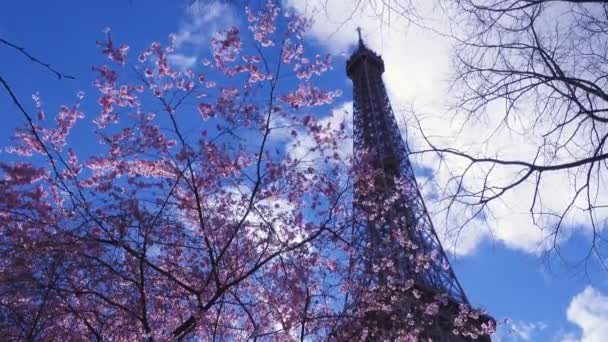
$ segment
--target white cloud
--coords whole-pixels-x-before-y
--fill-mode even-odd
[[[168,55],[168,62],[182,70],[184,70],[192,68],[195,64],[197,60],[197,56],[187,56],[183,54],[179,53],[173,53]]]
[[[575,333],[571,332],[563,332],[559,334],[554,341],[558,342],[580,342],[580,340]]]
[[[535,334],[547,328],[547,324],[543,322],[528,322],[530,323],[522,322],[514,322],[511,326],[511,331],[512,335],[517,337],[524,341],[534,341]]]
[[[178,49],[186,45],[192,45],[196,46],[208,44],[212,35],[220,29],[234,22],[234,16],[232,10],[229,5],[219,1],[215,1],[209,4],[205,4],[202,2],[196,1],[188,8],[186,17],[180,24],[179,30],[176,34],[175,41],[175,47]]]
[[[320,154],[314,149],[317,145],[312,136],[300,130],[297,137],[291,139],[287,144],[287,151],[292,158],[300,160],[314,161],[319,162],[319,166],[321,165]],[[333,108],[331,115],[325,117],[319,120],[318,124],[322,127],[329,127],[333,130],[338,131],[343,123],[346,134],[352,134],[352,102],[346,102]],[[347,161],[352,155],[353,150],[352,139],[344,139],[340,140],[337,152],[341,161]]]
[[[187,8],[185,15],[179,24],[178,30],[175,34],[174,46],[176,51],[168,55],[169,62],[176,67],[183,70],[188,69],[193,67],[197,61],[199,53],[208,46],[211,38],[216,32],[234,24],[235,18],[232,8],[226,3],[215,1],[208,4],[201,1],[195,1],[192,5]]]
[[[308,0],[287,0],[288,4],[303,12],[316,17],[308,37],[315,39],[333,53],[352,51],[357,39],[355,27],[362,26],[366,45],[381,54],[385,62],[386,70],[383,76],[394,110],[404,132],[406,119],[408,126],[408,143],[413,150],[426,148],[412,115],[401,109],[414,106],[419,115],[424,132],[438,147],[450,147],[482,155],[499,155],[504,158],[533,158],[538,140],[538,130],[528,129],[534,122],[521,117],[510,124],[516,129],[512,132],[504,132],[492,137],[493,145],[482,145],[483,141],[493,132],[497,123],[501,121],[504,108],[491,108],[487,118],[468,122],[463,128],[464,118],[454,119],[446,109],[450,98],[446,80],[450,77],[450,52],[452,41],[411,24],[395,14],[389,26],[382,26],[378,18],[378,12],[368,5],[374,2],[352,0],[342,1]],[[445,167],[437,170],[439,159],[436,155],[427,154],[415,160],[418,166],[427,167],[437,171],[423,192],[428,196],[426,202],[432,212],[436,229],[450,252],[460,255],[472,254],[484,240],[492,240],[509,248],[535,254],[541,253],[553,247],[551,231],[558,219],[549,215],[534,222],[530,214],[535,187],[534,178],[503,195],[502,199],[489,204],[486,212],[462,229],[458,229],[464,215],[453,215],[447,223],[442,216],[445,203],[436,203],[436,199],[442,195],[441,191],[448,183],[453,174],[464,170],[468,165],[464,159],[450,158],[443,160]],[[561,213],[572,200],[572,184],[581,180],[582,175],[572,175],[565,172],[544,173],[536,208],[546,213]],[[577,229],[590,226],[582,195],[564,223],[568,228],[561,231],[555,242],[563,242]],[[491,180],[496,184],[507,184],[519,175],[515,169],[499,168],[493,170]],[[464,184],[480,188],[483,183],[483,174],[488,168],[472,169]],[[430,17],[435,18],[434,27],[447,32],[448,19],[441,17],[441,11],[434,11]],[[424,15],[431,10],[429,2],[418,1],[414,4]],[[597,193],[598,203],[608,203],[608,190]],[[457,205],[452,208],[452,213],[473,213],[467,208]],[[598,208],[598,222],[608,218],[608,208],[602,212]],[[363,4],[353,14],[354,3]],[[599,185],[603,189],[608,187],[605,182]]]
[[[608,337],[608,296],[604,295],[596,289],[588,285],[582,292],[574,296],[567,309],[567,317],[569,321],[579,326],[582,331],[580,342],[604,342]]]

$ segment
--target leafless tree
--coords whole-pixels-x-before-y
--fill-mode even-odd
[[[503,200],[507,195],[528,187],[529,208],[534,223],[547,232],[546,241],[559,254],[559,243],[570,226],[578,224],[590,225],[592,229],[591,245],[585,252],[584,261],[595,255],[603,265],[605,247],[602,232],[606,226],[608,154],[606,143],[608,139],[608,0],[573,1],[531,0],[441,0],[442,5],[452,18],[451,35],[457,42],[453,58],[455,76],[452,83],[453,109],[465,125],[485,120],[491,126],[478,148],[464,150],[438,146],[429,138],[430,149],[442,158],[454,158],[464,162],[463,167],[452,171],[445,187],[447,213],[458,205],[466,207],[469,215],[465,223],[474,218],[487,218],[491,213],[491,204]],[[504,143],[504,139],[511,135],[526,136],[533,147],[529,152],[505,154],[493,147]],[[544,204],[552,196],[557,196],[556,188],[567,195],[567,204],[558,207]],[[546,178],[560,174],[562,182],[549,184]],[[461,215],[458,210],[450,214]]]

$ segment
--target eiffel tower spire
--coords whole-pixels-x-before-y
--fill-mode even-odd
[[[360,48],[364,46],[364,45],[361,32],[362,31],[361,27],[357,27],[357,29],[356,29],[358,33],[358,40],[359,46]]]
[[[409,159],[409,151],[401,136],[382,78],[384,70],[384,60],[364,44],[361,34],[361,28],[357,28],[359,40],[357,49],[347,61],[346,72],[353,83],[354,117],[354,143],[355,165],[359,168],[367,168],[366,174],[373,177],[355,182],[355,211],[362,213],[364,218],[361,230],[365,240],[367,264],[370,269],[365,273],[374,275],[368,281],[370,286],[380,288],[397,288],[397,292],[389,294],[383,289],[377,296],[388,310],[372,310],[362,303],[356,309],[362,318],[360,322],[347,328],[355,336],[365,330],[371,340],[394,339],[396,330],[402,329],[409,317],[425,316],[415,324],[424,326],[417,336],[435,341],[491,341],[482,329],[477,329],[481,324],[493,326],[494,322],[489,316],[472,314],[461,324],[454,321],[462,318],[470,308],[468,299],[451,267],[430,218],[415,178],[414,171]],[[437,313],[426,315],[418,303],[425,301],[439,303]],[[392,271],[378,270],[378,265],[387,264],[394,265]],[[383,209],[378,213],[377,203],[383,203]],[[399,322],[402,317],[405,321]]]

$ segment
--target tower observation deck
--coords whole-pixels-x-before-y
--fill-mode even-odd
[[[394,340],[397,336],[410,335],[425,341],[491,341],[487,333],[495,324],[493,319],[470,308],[468,299],[451,267],[430,219],[414,175],[414,171],[409,159],[409,151],[401,136],[382,78],[384,70],[384,60],[364,44],[359,28],[359,42],[356,50],[347,61],[346,71],[353,84],[353,97],[354,145],[355,165],[361,175],[355,180],[354,208],[361,218],[358,222],[365,246],[366,282],[376,290],[374,302],[380,302],[382,309],[372,308],[362,300],[352,306],[359,320],[342,328],[341,338],[354,338],[364,336],[371,341]]]

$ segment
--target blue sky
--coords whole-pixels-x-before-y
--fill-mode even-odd
[[[194,14],[188,7],[189,1],[134,0],[130,1],[42,1],[23,0],[0,2],[0,36],[20,46],[67,74],[76,76],[76,80],[58,80],[45,70],[27,61],[20,54],[0,45],[0,74],[7,79],[20,98],[32,108],[31,93],[39,91],[49,116],[59,105],[74,103],[77,91],[84,90],[88,95],[82,105],[83,111],[91,117],[96,113],[96,90],[92,87],[93,73],[90,66],[104,62],[94,41],[103,39],[102,29],[111,26],[114,40],[130,44],[132,56],[155,40],[165,42],[169,33],[176,33],[181,40],[174,63],[197,64],[208,51],[203,41],[209,38],[212,30],[240,20],[241,13],[232,13],[222,6],[218,15],[208,12]],[[598,327],[608,326],[608,280],[593,262],[586,268],[574,265],[565,265],[556,258],[546,261],[541,250],[534,248],[536,235],[526,233],[534,227],[525,226],[526,231],[519,231],[518,221],[506,219],[490,234],[483,222],[471,228],[473,232],[464,237],[466,246],[451,252],[457,255],[452,264],[471,302],[485,308],[497,318],[510,318],[512,332],[501,332],[501,341],[562,341],[571,340],[598,341]],[[359,22],[365,29],[366,40],[385,57],[387,68],[385,79],[399,119],[405,118],[399,109],[413,103],[433,114],[436,93],[445,87],[441,80],[448,67],[443,58],[450,46],[413,28],[401,31],[394,22],[389,32],[381,30],[378,24],[368,18]],[[307,39],[311,47],[320,53],[329,52],[334,54],[334,68],[325,80],[327,88],[343,87],[344,94],[335,106],[347,105],[351,97],[350,83],[344,72],[345,52],[352,50],[356,35],[351,23],[334,32],[341,19],[336,16],[335,20],[318,20]],[[0,108],[3,114],[0,129],[0,145],[5,145],[14,128],[22,123],[22,118],[4,92],[0,92]],[[588,246],[589,237],[579,228],[570,238],[562,243],[564,254],[576,254]],[[303,9],[301,1],[288,2]],[[344,5],[329,9],[339,13]],[[435,118],[429,113],[426,118],[432,123]],[[420,177],[429,177],[428,172],[422,172]],[[8,158],[7,154],[0,154],[0,158]]]

